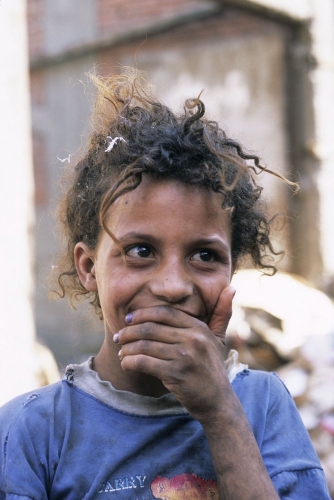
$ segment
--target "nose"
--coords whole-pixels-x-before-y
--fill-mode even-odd
[[[161,264],[155,271],[150,281],[150,289],[152,294],[159,299],[171,303],[182,303],[193,294],[194,285],[188,272],[183,264],[174,260]]]

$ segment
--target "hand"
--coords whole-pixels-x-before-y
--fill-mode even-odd
[[[193,417],[201,421],[206,419],[224,399],[224,394],[229,385],[224,366],[225,334],[228,323],[232,313],[232,300],[235,292],[232,287],[226,287],[222,292],[218,300],[210,321],[209,325],[173,307],[167,306],[157,306],[140,309],[133,312],[131,324],[120,331],[116,338],[122,347],[119,353],[122,369],[141,372],[159,378],[167,389],[174,395]]]

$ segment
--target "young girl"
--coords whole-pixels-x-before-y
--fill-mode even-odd
[[[87,153],[71,172],[69,187],[60,205],[60,215],[67,241],[66,253],[60,262],[59,284],[62,296],[90,298],[96,312],[104,320],[105,340],[98,354],[81,365],[69,365],[63,381],[15,399],[3,407],[0,414],[2,443],[0,489],[2,499],[67,500],[91,499],[182,500],[186,499],[255,500],[293,499],[306,500],[329,499],[325,479],[317,457],[291,398],[282,382],[273,374],[250,370],[238,363],[234,352],[224,363],[225,332],[231,313],[234,290],[229,284],[242,256],[250,255],[256,267],[271,272],[275,271],[270,259],[275,253],[269,237],[269,224],[259,204],[261,189],[254,180],[254,173],[263,170],[257,157],[246,155],[240,145],[227,137],[217,124],[204,119],[204,104],[198,99],[186,102],[184,115],[179,117],[158,101],[140,74],[130,72],[108,79],[95,79],[99,92],[95,110],[95,129],[91,136]]]

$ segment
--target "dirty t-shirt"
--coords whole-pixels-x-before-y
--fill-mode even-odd
[[[0,409],[0,433],[1,445],[0,500],[29,500],[129,499],[133,500],[170,499],[177,500],[218,499],[217,484],[208,446],[201,424],[193,419],[170,393],[157,399],[115,390],[109,382],[101,381],[90,360],[82,365],[70,365],[63,381],[14,399]],[[291,397],[283,384],[275,374],[249,370],[230,361],[229,376],[233,388],[241,402],[256,439],[268,472],[281,499],[292,500],[330,500],[325,479],[317,457]]]

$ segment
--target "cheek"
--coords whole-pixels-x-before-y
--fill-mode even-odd
[[[135,293],[136,287],[135,281],[123,276],[112,275],[114,276],[109,276],[108,280],[104,280],[101,284],[101,287],[99,288],[100,300],[105,309],[112,313],[117,313],[117,310],[125,308]]]
[[[102,297],[100,295],[100,300],[105,324],[105,328],[107,328],[107,331],[115,332],[125,327],[126,325],[125,321],[125,317],[128,311],[127,308],[128,302],[128,295],[127,290],[125,290],[123,286],[114,286],[109,284],[109,286],[104,286],[103,290]]]
[[[220,295],[224,288],[225,288],[229,285],[231,280],[228,272],[227,274],[219,277],[220,278],[215,277],[209,280],[208,281],[203,292],[203,296],[206,303],[207,310],[211,315],[216,305]]]

